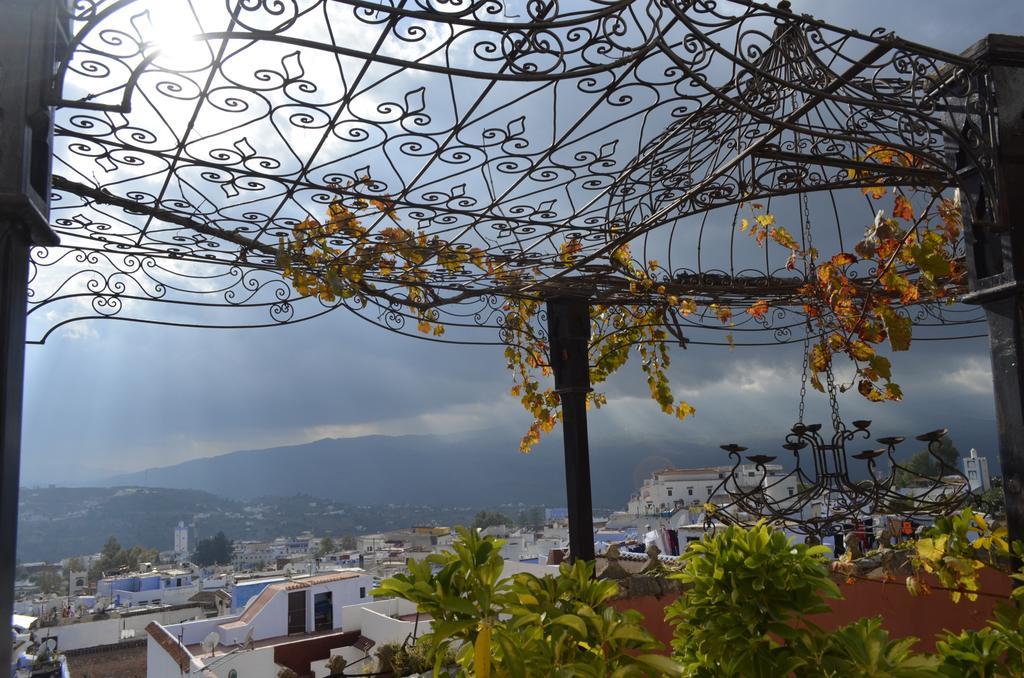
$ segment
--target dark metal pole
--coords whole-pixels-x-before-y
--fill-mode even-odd
[[[969,91],[964,91],[949,116],[962,138],[948,144],[949,156],[958,172],[967,254],[970,293],[963,300],[983,306],[988,320],[998,432],[999,453],[1010,539],[1024,539],[1024,360],[1024,37],[991,35],[964,53],[985,67],[972,77]]]
[[[17,523],[27,290],[30,246],[56,244],[57,240],[48,225],[52,145],[52,116],[46,102],[57,60],[57,46],[67,39],[58,29],[57,1],[1,0],[0,5],[0,115],[0,625],[8,635],[0,641],[0,671],[8,671],[11,661],[10,627],[13,612],[17,533]]]
[[[586,398],[590,390],[588,353],[590,336],[589,301],[584,297],[558,297],[547,300],[548,330],[551,356],[550,360],[555,382],[555,389],[561,400],[569,527],[570,554],[573,561],[581,559],[591,561],[595,558],[589,451],[586,408]]]

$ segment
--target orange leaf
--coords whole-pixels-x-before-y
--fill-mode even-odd
[[[748,313],[755,318],[761,318],[768,312],[769,308],[768,302],[762,299],[756,301],[753,305],[748,308]]]
[[[831,258],[831,263],[835,266],[840,266],[849,265],[854,263],[858,260],[854,255],[844,252],[840,252]]]
[[[791,234],[785,228],[780,226],[771,229],[770,235],[779,245],[795,251],[799,249],[799,246]]]
[[[913,221],[914,217],[913,208],[909,201],[902,195],[896,195],[895,204],[893,210],[893,216],[903,219],[906,221]]]
[[[908,304],[916,302],[920,299],[920,294],[918,286],[913,284],[909,284],[902,294],[900,300],[902,304]]]

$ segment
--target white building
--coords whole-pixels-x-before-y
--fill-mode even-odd
[[[183,673],[222,678],[233,676],[273,677],[285,665],[302,675],[309,675],[312,662],[327,659],[334,649],[355,645],[361,635],[359,630],[350,628],[359,614],[352,609],[370,603],[369,595],[373,579],[365,572],[353,569],[308,577],[300,577],[268,585],[247,603],[241,613],[171,625],[152,623],[147,626],[147,674],[149,678],[179,678]]]
[[[972,448],[968,457],[962,458],[962,461],[964,473],[968,480],[971,491],[978,492],[983,492],[991,489],[991,483],[987,458],[978,456],[977,450]]]
[[[628,511],[631,516],[655,515],[672,512],[684,507],[699,506],[710,500],[716,491],[721,493],[720,484],[727,479],[732,471],[733,466],[716,466],[684,469],[672,468],[656,471],[629,500]],[[739,466],[732,481],[742,489],[748,489],[760,483],[764,485],[769,495],[778,500],[794,495],[798,487],[796,478],[786,474],[780,464],[766,464],[767,475],[753,464]]]
[[[185,603],[200,590],[199,582],[194,579],[191,571],[178,569],[158,570],[140,573],[132,573],[102,578],[96,584],[96,597],[116,607],[130,607],[152,605],[172,605]]]
[[[190,547],[190,527],[185,525],[184,521],[180,521],[174,530],[174,551],[179,560],[186,560],[191,552]]]
[[[45,644],[58,652],[63,652],[118,644],[127,640],[144,637],[146,626],[153,622],[168,625],[201,618],[206,615],[200,605],[191,603],[183,605],[146,607],[111,613],[106,619],[95,619],[90,615],[77,619],[62,619],[58,625],[40,627],[32,630],[32,640],[38,645]]]
[[[311,662],[310,667],[315,678],[330,676],[327,666],[331,656],[340,655],[346,660],[346,673],[371,673],[375,668],[374,649],[385,643],[403,643],[408,637],[417,638],[431,630],[431,619],[423,615],[416,616],[416,605],[402,599],[392,598],[349,606],[343,609],[342,631],[355,639],[352,643],[330,649],[329,657]]]
[[[68,596],[74,596],[85,591],[88,587],[88,571],[68,571],[68,578],[69,585]]]

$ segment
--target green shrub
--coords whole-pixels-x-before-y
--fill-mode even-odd
[[[642,616],[634,611],[619,612],[606,603],[618,592],[617,583],[594,579],[592,563],[561,564],[558,575],[539,577],[524,573],[502,578],[501,541],[459,528],[459,536],[449,552],[433,555],[420,562],[408,561],[409,573],[387,579],[373,592],[375,596],[395,596],[412,602],[433,619],[431,632],[418,639],[417,647],[424,646],[437,674],[452,651],[462,675],[488,678],[492,675],[519,678],[538,676],[585,676],[626,678],[630,676],[681,675],[680,666],[666,657],[647,653],[661,646],[642,626]]]
[[[422,641],[415,644],[386,643],[377,648],[377,672],[388,673],[396,677],[401,677],[424,673],[430,671],[435,664],[429,648]],[[441,659],[440,666],[450,666],[455,664],[453,653]]]
[[[797,631],[792,624],[805,615],[828,611],[824,597],[839,597],[838,587],[832,582],[824,563],[829,550],[821,546],[793,545],[784,534],[761,523],[749,530],[736,526],[731,526],[690,546],[681,557],[683,570],[671,576],[684,583],[684,594],[667,609],[667,618],[675,627],[673,644],[675,655],[691,676],[785,676],[803,664],[803,660],[781,641],[792,638]]]
[[[785,535],[761,523],[751,529],[732,526],[714,535],[707,535],[682,556],[683,570],[674,576],[687,586],[682,596],[667,609],[667,617],[674,625],[674,653],[688,676],[778,676],[842,678],[899,678],[950,677],[995,678],[1024,676],[1024,616],[1019,605],[1003,604],[984,629],[942,634],[937,641],[935,654],[914,652],[915,637],[891,639],[879,617],[862,619],[828,633],[806,619],[807,615],[829,610],[824,599],[839,596],[824,564],[825,549],[792,544]],[[915,567],[931,573],[946,573],[954,601],[975,596],[978,569],[1007,561],[1011,549],[1001,537],[1001,528],[991,529],[980,516],[965,513],[942,520],[914,547]],[[1013,598],[1024,599],[1024,587],[1016,588]],[[1015,543],[1012,553],[1023,554],[1024,549]],[[972,540],[967,535],[972,529],[977,536]]]

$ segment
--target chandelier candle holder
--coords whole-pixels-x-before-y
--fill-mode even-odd
[[[875,439],[880,446],[856,452],[847,452],[857,440],[871,440],[870,421],[857,419],[850,428],[840,421],[836,423],[832,435],[823,434],[821,424],[795,423],[782,446],[794,465],[787,472],[777,456],[762,454],[744,455],[748,448],[735,444],[721,445],[733,462],[732,469],[713,491],[705,507],[705,524],[711,530],[719,523],[748,525],[761,519],[794,533],[818,539],[840,533],[857,521],[874,516],[888,516],[904,521],[928,519],[952,512],[967,504],[980,502],[980,496],[972,490],[968,478],[940,453],[948,429],[936,430],[916,436],[916,440],[926,444],[928,464],[926,471],[897,459],[897,448],[907,440],[902,435]]]

